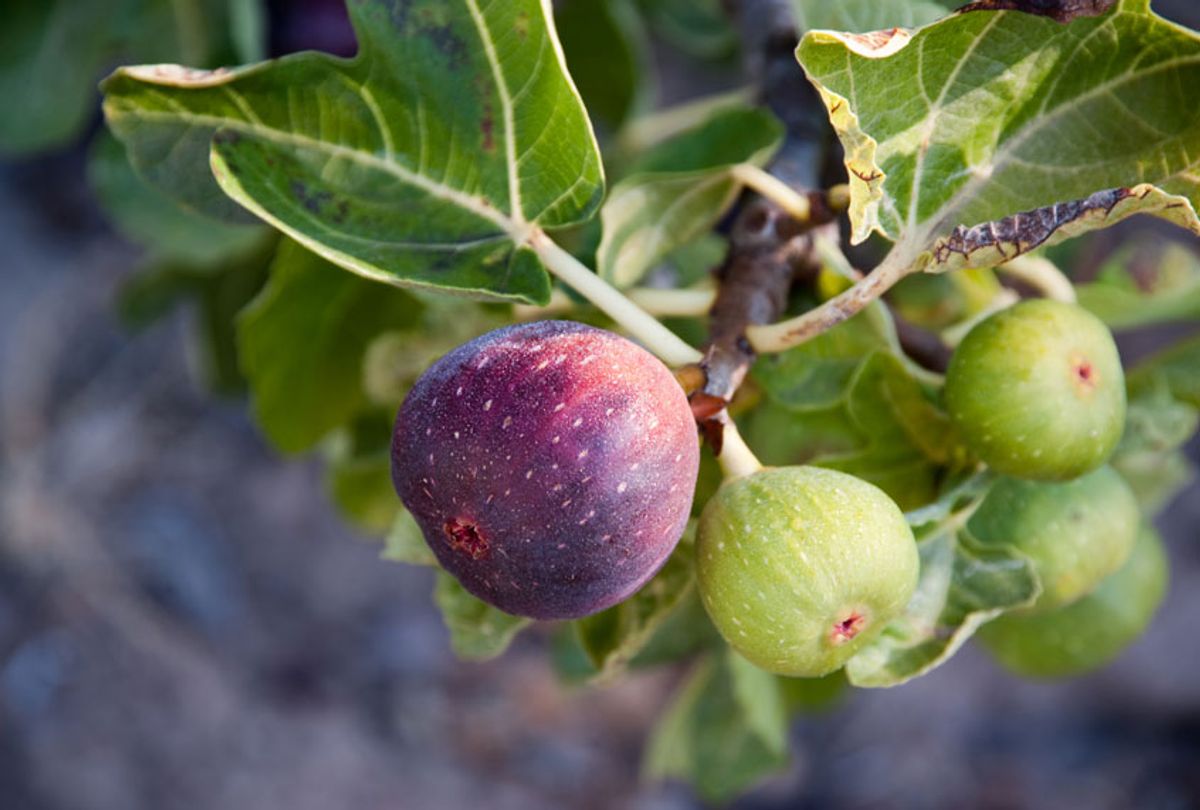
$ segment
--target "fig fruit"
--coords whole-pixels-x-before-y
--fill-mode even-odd
[[[1100,581],[1122,566],[1134,544],[1140,520],[1138,503],[1127,483],[1111,467],[1105,466],[1073,481],[1057,483],[1004,478],[997,482],[968,522],[968,529],[979,542],[1012,547],[1031,558],[1044,590],[1027,612],[1044,612],[1064,606],[1092,591]]]
[[[834,671],[904,609],[916,586],[919,562],[915,540],[899,508],[880,488],[850,475],[828,469],[801,466],[766,469],[725,483],[703,510],[697,536],[697,574],[701,597],[714,624],[732,647],[761,668],[782,675],[814,677]]]
[[[1112,335],[1099,319],[1076,305],[1041,299],[1021,302],[982,321],[971,330],[954,352],[946,375],[945,398],[948,411],[968,447],[984,462],[1005,475],[1042,480],[1066,480],[1097,468],[1109,458],[1121,437],[1125,420],[1126,400],[1123,371]]]
[[[699,466],[699,446],[695,423],[685,394],[668,369],[644,349],[611,332],[571,322],[545,321],[497,329],[457,348],[430,367],[410,391],[397,415],[392,448],[393,484],[443,568],[456,577],[471,594],[506,612],[542,619],[574,618],[597,612],[627,598],[658,571],[686,528]]]
[[[1131,555],[1122,568],[1102,581],[1092,593],[1064,608],[1042,615],[1005,615],[981,627],[976,636],[984,647],[1005,667],[1018,674],[1031,677],[1066,677],[1097,668],[1113,659],[1144,631],[1165,595],[1168,572],[1166,559],[1160,538],[1151,527],[1142,527]]]

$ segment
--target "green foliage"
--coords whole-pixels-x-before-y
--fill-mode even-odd
[[[272,267],[271,280],[261,297],[246,311],[239,326],[239,344],[243,367],[250,383],[257,420],[275,445],[286,453],[307,450],[330,431],[349,420],[363,407],[366,397],[363,387],[363,360],[369,341],[385,329],[417,322],[421,304],[405,292],[379,285],[345,272],[290,240],[282,243]]]
[[[1089,310],[1113,329],[1130,329],[1159,323],[1200,321],[1200,260],[1194,252],[1175,242],[1147,241],[1142,244],[1129,245],[1117,252],[1102,268],[1094,281],[1077,287],[1080,305]]]
[[[649,68],[648,43],[641,18],[630,0],[575,0],[557,5],[554,16],[558,35],[563,47],[569,71],[594,122],[614,132],[644,104],[647,89],[644,74]]]
[[[486,660],[502,654],[519,632],[531,623],[530,619],[509,615],[479,600],[470,594],[449,574],[439,569],[437,573],[434,595],[434,601],[440,610],[449,633],[452,648],[459,657],[470,660]]]
[[[227,0],[16,0],[5,8],[4,26],[0,26],[0,97],[14,114],[0,115],[0,155],[21,154],[63,146],[80,135],[93,111],[96,79],[107,64],[118,58],[149,62],[178,60],[196,66],[213,65],[234,60],[259,58],[261,47],[261,25],[254,15],[255,2],[231,3]]]
[[[546,303],[549,293],[548,276],[524,241],[531,226],[560,227],[585,220],[598,204],[604,187],[600,159],[585,111],[569,79],[543,5],[535,0],[480,5],[476,0],[424,1],[390,9],[376,2],[351,3],[361,53],[349,62],[310,52],[231,71],[208,72],[161,66],[122,68],[103,83],[109,127],[128,145],[133,163],[146,178],[194,208],[218,216],[239,216],[239,205],[272,224],[315,253],[360,275],[405,286],[440,289],[476,297]]]
[[[948,419],[907,366],[890,350],[880,347],[861,355],[855,352],[881,340],[870,338],[864,315],[836,328],[817,339],[761,364],[760,374],[772,400],[784,410],[763,409],[754,416],[748,430],[749,439],[762,449],[764,461],[772,464],[811,463],[851,473],[879,486],[905,509],[916,508],[934,499],[944,465],[956,466],[956,439]]]
[[[652,779],[678,778],[689,781],[707,801],[725,802],[767,774],[783,767],[788,760],[782,696],[778,679],[756,668],[730,652],[726,656],[706,658],[693,672],[660,719],[648,743],[643,766],[645,774]]]
[[[768,111],[751,108],[721,110],[697,126],[671,138],[648,151],[632,166],[632,174],[616,185],[601,210],[603,234],[597,253],[598,273],[618,287],[634,285],[664,257],[707,232],[733,203],[742,185],[729,172],[737,164],[763,165],[772,156],[782,137],[782,127]]]
[[[1040,244],[1049,244],[1139,212],[1156,213],[1200,233],[1194,205],[1200,200],[1194,149],[1179,149],[1179,144],[1200,142],[1200,115],[1185,90],[1200,80],[1200,37],[1151,14],[1147,0],[1122,0],[1112,13],[1063,25],[1044,18],[1012,12],[975,12],[951,16],[909,35],[903,32],[870,40],[826,32],[807,32],[797,51],[802,65],[821,93],[845,150],[852,195],[850,214],[856,243],[875,231],[903,243],[906,256],[928,251],[927,262],[939,268],[994,265]],[[1006,217],[1058,203],[1069,205],[1013,222]],[[1099,190],[1127,188],[1148,183],[1135,191],[1092,197]],[[982,225],[981,230],[952,236],[954,227]]]
[[[660,572],[633,596],[618,605],[575,622],[579,643],[596,677],[610,677],[619,672],[642,651],[666,623],[692,595],[695,581],[693,559],[694,524]]]
[[[101,133],[93,143],[88,164],[90,185],[103,209],[116,228],[128,239],[144,247],[153,258],[184,262],[202,267],[219,267],[224,261],[254,248],[263,241],[265,228],[257,225],[232,225],[191,213],[179,207],[169,196],[145,183],[133,170],[120,143],[108,133]]]

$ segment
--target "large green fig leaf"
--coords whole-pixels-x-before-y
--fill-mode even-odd
[[[438,569],[434,593],[434,601],[442,613],[444,622],[449,632],[452,649],[460,658],[472,660],[485,660],[496,657],[504,652],[518,633],[531,623],[530,619],[507,614],[470,595],[450,574]]]
[[[1151,13],[1148,0],[1121,0],[1109,13],[1061,24],[1045,17],[1010,11],[968,11],[910,33],[900,29],[861,36],[811,30],[798,47],[799,60],[819,91],[845,149],[850,184],[853,239],[858,243],[875,231],[897,242],[902,260],[929,271],[995,265],[1020,254],[1116,222],[1135,213],[1153,213],[1200,233],[1195,205],[1200,201],[1200,110],[1190,90],[1200,82],[1200,37]]]
[[[741,186],[730,170],[741,162],[761,166],[772,156],[782,139],[782,126],[768,111],[751,108],[736,108],[720,111],[697,126],[658,145],[637,162],[631,175],[617,184],[602,209],[603,236],[596,255],[599,275],[620,287],[633,285],[670,253],[707,233],[735,201]]]
[[[353,0],[348,4],[361,49],[353,60],[309,52],[234,70],[198,71],[163,64],[121,68],[103,83],[108,124],[130,150],[132,162],[144,176],[198,210],[228,216],[235,214],[234,201],[328,260],[367,277],[406,286],[433,288],[476,297],[546,303],[550,287],[547,273],[526,243],[535,228],[580,223],[593,213],[603,192],[603,171],[587,114],[566,71],[546,3],[533,0],[483,3],[478,0],[415,0],[403,3]]]
[[[985,548],[971,537],[964,525],[974,503],[986,495],[988,479],[981,477],[970,479],[929,506],[907,515],[915,525],[921,561],[918,586],[903,614],[888,625],[880,636],[850,660],[844,670],[850,683],[862,687],[884,687],[897,685],[927,672],[948,660],[980,625],[1008,610],[1031,604],[1042,588],[1029,560],[1017,552],[1001,548]]]
[[[268,287],[242,317],[238,329],[242,367],[249,381],[257,420],[273,443],[284,452],[298,452],[309,448],[332,430],[350,419],[366,402],[363,381],[363,358],[371,340],[385,330],[417,322],[422,305],[406,292],[373,283],[344,272],[289,239],[279,248]]]
[[[720,659],[708,658],[701,663],[675,697],[651,735],[643,764],[644,773],[651,779],[680,778],[691,782],[705,800],[716,803],[727,801],[765,775],[784,766],[787,761],[786,714],[778,679],[739,658],[731,651]]]

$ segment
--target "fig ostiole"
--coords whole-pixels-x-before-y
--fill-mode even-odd
[[[394,485],[442,567],[458,579],[471,594],[506,612],[540,619],[576,618],[597,612],[626,599],[658,571],[682,536],[688,519],[699,466],[698,432],[686,396],[667,367],[641,347],[611,332],[572,322],[545,321],[505,327],[477,338],[439,359],[415,384],[397,414],[392,450]]]
[[[1026,300],[987,318],[972,329],[955,350],[946,374],[945,401],[949,413],[970,451],[995,470],[1010,476],[1043,480],[1069,480],[1098,467],[1110,457],[1123,432],[1126,407],[1124,376],[1117,349],[1109,330],[1098,318],[1076,305],[1050,300]]]
[[[977,633],[978,640],[1006,668],[1022,676],[1049,678],[1071,676],[1095,669],[1111,661],[1147,628],[1165,595],[1168,576],[1167,562],[1160,538],[1151,527],[1141,528],[1129,558],[1120,569],[1103,580],[1093,592],[1070,605],[1048,613],[1036,615],[1007,614],[983,626]]]
[[[1032,561],[1043,590],[1033,605],[1023,610],[1031,613],[1052,611],[1085,596],[1105,578],[1123,565],[1133,547],[1141,517],[1136,498],[1127,483],[1110,467],[1106,466],[1072,481],[1059,483],[1002,478],[993,487],[966,525],[974,537],[984,544],[1014,548]]]
[[[815,677],[835,671],[903,611],[915,589],[920,561],[913,535],[896,503],[874,485],[842,472],[814,467],[767,468],[726,482],[705,507],[699,523],[696,553],[697,575],[702,600],[717,629],[738,652],[763,669],[785,676]]]

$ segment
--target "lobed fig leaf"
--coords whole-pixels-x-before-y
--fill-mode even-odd
[[[903,245],[902,255],[933,269],[994,265],[1027,251],[1143,211],[1163,216],[1200,234],[1197,157],[1200,153],[1200,112],[1187,91],[1200,79],[1200,36],[1160,19],[1149,9],[1149,0],[1121,0],[1109,12],[1064,23],[1031,14],[988,10],[979,3],[913,33],[898,29],[861,35],[809,30],[797,50],[799,60],[820,93],[843,146],[850,186],[853,241],[861,242],[875,231]],[[992,8],[1033,8],[1035,3],[992,3]]]
[[[106,118],[142,175],[189,206],[217,216],[246,218],[245,210],[270,223],[327,260],[372,279],[480,298],[546,304],[550,290],[548,274],[525,242],[535,227],[560,227],[585,221],[596,211],[603,193],[603,170],[587,114],[566,71],[547,3],[532,0],[485,4],[475,0],[418,0],[402,3],[354,0],[348,4],[361,49],[353,60],[307,52],[232,70],[200,71],[173,65],[124,66],[103,82]]]

